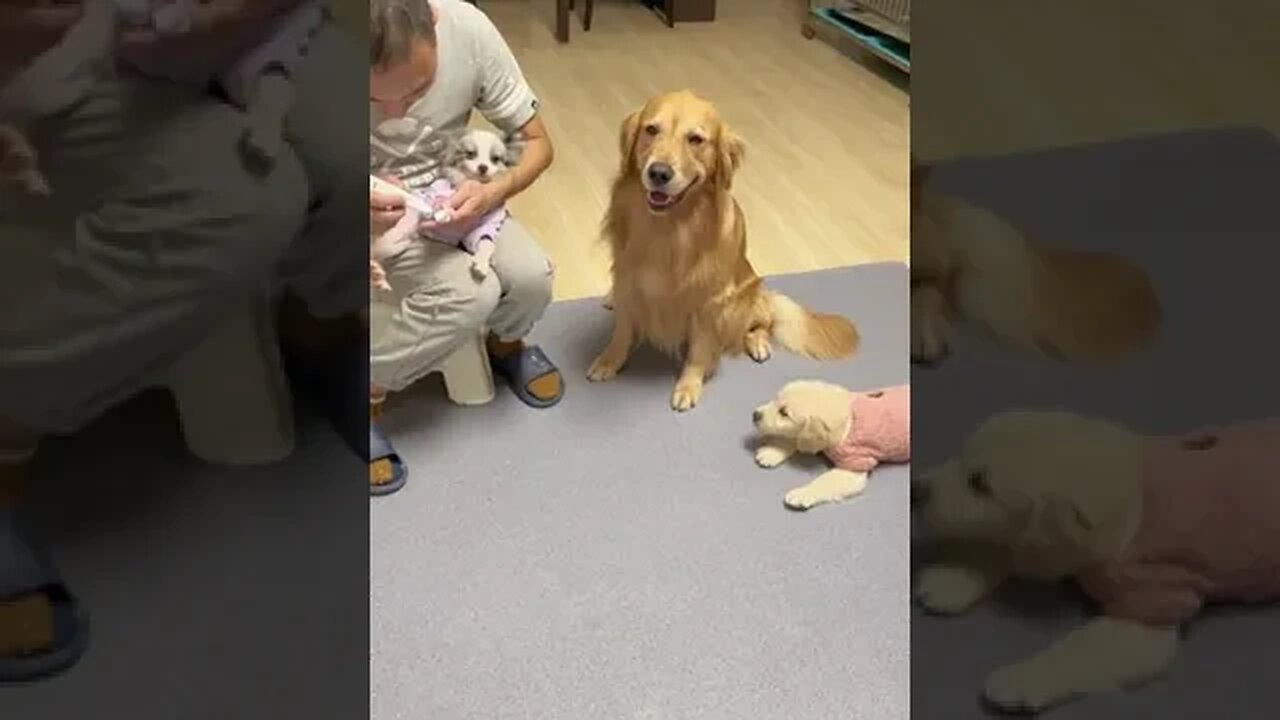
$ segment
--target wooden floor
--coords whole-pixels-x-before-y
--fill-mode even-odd
[[[538,94],[557,149],[556,164],[536,185],[512,202],[514,213],[542,242],[558,265],[557,300],[601,294],[607,287],[607,258],[597,238],[610,180],[617,167],[617,134],[620,121],[655,93],[687,87],[717,103],[726,119],[748,141],[748,158],[735,188],[748,218],[751,259],[762,274],[787,273],[908,257],[908,171],[909,111],[904,79],[889,68],[868,69],[818,40],[804,40],[799,30],[805,7],[803,0],[720,0],[720,18],[709,24],[682,24],[671,30],[638,2],[597,1],[592,31],[584,33],[575,15],[570,45],[553,40],[554,0],[483,0],[478,4],[496,21]]]
[[[1275,91],[1276,68],[1280,66],[1280,43],[1275,42],[1280,20],[1280,6],[1275,3],[1219,3],[1170,12],[1170,4],[1161,0],[1081,0],[1065,3],[1030,3],[955,0],[935,3],[913,17],[914,63],[934,71],[918,73],[914,81],[918,103],[913,151],[923,161],[942,161],[958,157],[1008,154],[1198,128],[1232,126],[1264,127],[1280,135],[1280,94]]]

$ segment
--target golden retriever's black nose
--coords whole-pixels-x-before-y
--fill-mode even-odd
[[[665,163],[655,162],[648,167],[647,171],[647,175],[652,184],[656,186],[663,186],[670,182],[674,176],[674,170],[670,165]]]
[[[754,423],[759,423],[763,416],[763,412],[758,409],[752,412],[752,419]]]

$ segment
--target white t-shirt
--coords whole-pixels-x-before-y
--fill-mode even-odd
[[[533,119],[538,110],[538,102],[508,45],[488,16],[474,6],[462,0],[429,0],[437,13],[436,29],[438,60],[436,76],[429,90],[409,108],[406,117],[419,127],[428,126],[437,130],[453,130],[467,126],[473,110],[478,110],[485,119],[503,132],[515,132]],[[398,174],[412,187],[418,187],[434,181],[433,162],[423,163],[424,158],[392,159],[371,145],[371,168]],[[390,132],[377,108],[371,105],[370,114],[371,135],[381,142],[403,150],[413,137],[414,133]],[[436,146],[419,144],[419,155],[431,153]]]

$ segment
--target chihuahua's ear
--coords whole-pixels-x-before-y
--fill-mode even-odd
[[[466,134],[465,130],[452,129],[436,131],[433,141],[437,153],[441,163],[450,166],[454,165],[462,154],[462,141]]]
[[[631,161],[639,135],[642,110],[637,110],[626,117],[620,126],[619,146],[624,172],[633,165]]]
[[[507,135],[503,140],[505,151],[505,160],[508,167],[518,164],[522,156],[527,145],[527,139],[523,133],[516,131]]]
[[[818,453],[828,449],[832,444],[831,440],[832,430],[828,424],[820,417],[811,416],[804,419],[801,423],[794,439],[796,448],[802,452],[809,453]]]

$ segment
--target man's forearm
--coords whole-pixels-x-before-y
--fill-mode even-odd
[[[518,164],[505,175],[503,194],[507,200],[528,188],[550,165],[554,156],[554,150],[548,137],[536,137],[528,140]]]
[[[8,79],[37,57],[59,42],[68,29],[79,19],[83,8],[77,5],[61,6],[34,6],[30,1],[0,0],[0,83]]]
[[[201,11],[207,13],[210,28],[216,31],[223,31],[237,37],[266,37],[274,29],[277,20],[309,0],[212,0],[201,7]]]

